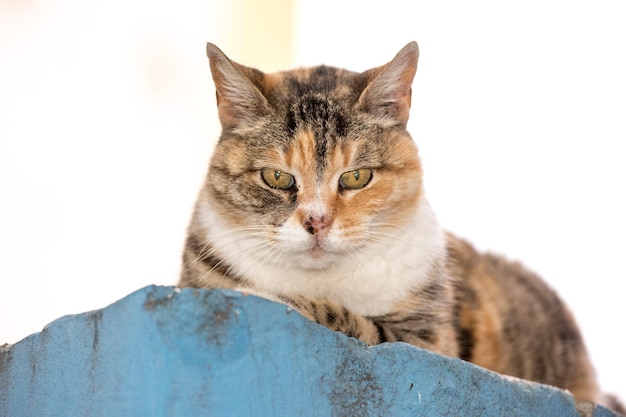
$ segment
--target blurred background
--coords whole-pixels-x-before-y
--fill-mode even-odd
[[[507,2],[493,0],[346,2],[323,0],[169,0],[0,0],[0,342],[16,342],[60,316],[101,308],[147,284],[176,284],[187,222],[213,146],[219,134],[213,86],[205,53],[205,41],[214,42],[236,61],[268,71],[324,63],[359,71],[388,62],[408,41],[418,40],[421,52],[409,128],[422,153],[428,196],[443,225],[481,248],[519,259],[543,276],[569,304],[580,323],[603,387],[626,398],[624,267],[626,243],[626,201],[624,197],[626,121],[626,9],[621,0],[578,1],[538,0]]]

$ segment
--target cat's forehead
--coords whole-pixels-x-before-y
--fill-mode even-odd
[[[355,115],[354,105],[359,95],[357,80],[360,74],[328,66],[319,66],[282,72],[278,74],[279,81],[274,83],[274,91],[267,94],[276,111],[275,115],[286,128],[291,140],[283,143],[283,151],[289,155],[297,154],[303,156],[305,151],[309,161],[316,161],[318,175],[328,164],[328,159],[332,151],[336,153],[350,147],[356,146],[352,130],[355,125]]]
[[[282,149],[280,153],[282,161],[287,169],[293,169],[302,174],[322,180],[336,176],[348,170],[363,168],[373,168],[390,167],[396,165],[403,165],[405,160],[415,158],[415,149],[409,137],[399,136],[395,133],[376,128],[375,126],[359,125],[353,121],[338,121],[331,117],[322,121],[303,125],[295,131],[291,139]]]
[[[285,123],[287,127],[292,134],[296,134],[300,131],[305,130],[311,130],[316,138],[320,138],[320,142],[333,142],[337,137],[347,137],[349,130],[354,124],[354,114],[348,106],[335,98],[326,94],[309,92],[303,95],[294,100],[284,114]]]
[[[323,180],[328,174],[333,175],[337,169],[340,169],[351,163],[350,145],[338,138],[327,138],[330,140],[322,140],[310,129],[298,131],[289,147],[287,147],[282,155],[285,166],[292,170],[296,170],[300,175],[311,179],[315,178],[319,181]]]
[[[319,179],[327,172],[333,173],[336,169],[383,166],[392,163],[390,150],[394,148],[397,141],[410,140],[408,133],[398,134],[398,130],[385,128],[357,108],[356,104],[368,82],[368,75],[328,66],[317,66],[278,73],[281,81],[273,80],[274,88],[282,93],[267,94],[271,97],[280,98],[281,103],[273,106],[276,110],[275,115],[285,128],[289,139],[280,143],[287,167],[298,166],[310,174],[315,173]]]
[[[313,167],[318,178],[323,177],[325,171],[329,168],[345,166],[354,164],[365,155],[380,160],[381,156],[373,147],[375,141],[365,139],[377,136],[376,128],[363,123],[348,103],[336,98],[331,95],[317,92],[308,92],[294,101],[287,110],[284,119],[292,138],[283,149],[288,156],[298,155],[297,158],[288,157],[291,166],[296,160],[311,173]]]
[[[344,69],[323,65],[313,67],[303,68],[280,72],[283,79],[283,86],[288,92],[296,97],[301,96],[307,93],[324,93],[339,97],[358,94],[363,90],[363,84],[359,80],[363,78],[362,74]]]
[[[274,108],[280,108],[289,107],[304,97],[312,95],[320,95],[348,105],[355,103],[367,83],[367,77],[363,74],[329,66],[322,65],[317,67],[302,68],[271,74],[266,74],[264,93]]]
[[[234,164],[242,169],[268,167],[294,170],[321,178],[326,174],[337,175],[338,171],[366,167],[370,168],[393,165],[405,158],[406,154],[398,155],[393,151],[400,142],[412,142],[404,128],[386,125],[384,120],[363,109],[360,99],[365,89],[378,72],[378,68],[361,73],[323,65],[268,74],[256,70],[248,74],[249,79],[263,95],[269,105],[265,114],[261,113],[256,123],[234,131],[224,130],[222,145],[236,145],[227,154],[240,158]]]

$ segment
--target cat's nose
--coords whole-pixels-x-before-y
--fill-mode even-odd
[[[327,216],[308,216],[308,219],[303,223],[304,227],[309,233],[314,235],[325,232],[330,224],[330,222]]]

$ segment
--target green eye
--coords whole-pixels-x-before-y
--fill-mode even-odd
[[[344,189],[360,189],[366,186],[370,182],[373,173],[371,169],[363,168],[347,172],[341,175],[339,182],[340,187]]]
[[[261,170],[261,175],[265,183],[272,188],[285,190],[290,188],[294,186],[295,182],[293,176],[285,172],[278,170],[270,168],[265,168]]]

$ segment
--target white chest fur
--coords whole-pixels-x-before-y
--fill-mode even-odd
[[[401,229],[393,239],[370,245],[367,250],[354,254],[346,254],[341,261],[333,263],[331,267],[320,269],[302,268],[297,258],[269,244],[267,238],[245,229],[228,230],[215,212],[206,207],[202,207],[201,223],[207,234],[207,238],[218,253],[237,275],[245,279],[261,292],[272,294],[299,295],[315,298],[326,298],[336,301],[359,314],[369,316],[381,315],[390,312],[394,304],[407,296],[410,291],[421,286],[428,281],[433,271],[433,266],[443,254],[445,249],[444,234],[426,200],[422,199],[411,222]]]

